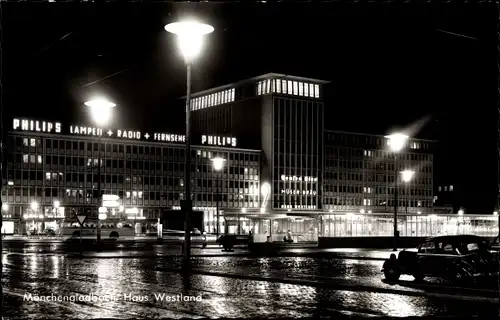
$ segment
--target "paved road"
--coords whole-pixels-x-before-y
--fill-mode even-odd
[[[497,302],[498,291],[466,291],[436,285],[437,280],[430,280],[427,287],[415,287],[410,277],[403,278],[401,283],[394,285],[385,284],[381,279],[380,270],[382,261],[359,259],[363,256],[387,255],[385,251],[341,250],[332,250],[323,257],[305,256],[256,258],[236,255],[244,253],[237,250],[230,256],[216,256],[221,251],[213,249],[199,250],[199,255],[193,258],[194,275],[183,277],[175,269],[180,267],[181,257],[168,254],[179,249],[158,247],[153,250],[147,250],[143,247],[99,252],[86,252],[84,258],[74,257],[58,250],[48,250],[36,246],[21,249],[5,248],[2,260],[3,272],[2,283],[6,308],[5,315],[10,318],[83,318],[107,317],[128,318],[236,317],[274,316],[283,317],[316,317],[349,314],[357,316],[383,316],[474,315],[491,316],[498,315]],[[25,293],[35,295],[53,295],[62,299],[78,298],[91,294],[101,299],[94,301],[24,301]],[[162,293],[172,296],[183,295],[199,301],[162,301]]]

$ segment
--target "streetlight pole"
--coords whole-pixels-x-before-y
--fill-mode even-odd
[[[97,187],[97,214],[96,231],[96,235],[97,243],[101,242],[99,211],[102,205],[101,178],[101,146],[102,142],[103,126],[106,125],[111,117],[111,109],[117,105],[104,99],[100,98],[85,102],[85,105],[89,107],[91,111],[94,121],[101,127],[98,136],[98,170],[97,174],[98,178]]]
[[[184,258],[183,267],[186,272],[190,269],[191,244],[190,227],[192,206],[191,193],[191,166],[191,137],[190,114],[191,77],[191,68],[193,60],[201,52],[203,41],[203,36],[211,33],[214,29],[212,26],[194,21],[184,21],[167,24],[164,28],[168,32],[177,35],[179,48],[184,58],[187,68],[186,113],[185,154],[185,194],[184,199],[181,203],[181,207],[185,214],[185,228],[184,253]]]
[[[385,137],[388,139],[389,146],[391,150],[394,154],[395,170],[395,181],[394,204],[394,210],[393,241],[393,251],[397,251],[397,240],[398,236],[397,223],[398,199],[398,165],[399,167],[398,158],[398,154],[405,146],[409,137],[407,135],[400,133],[395,133]]]
[[[393,251],[397,251],[397,246],[398,230],[397,226],[398,202],[398,182],[399,178],[398,171],[398,154],[394,152],[395,162],[395,183],[394,204],[394,223],[393,228],[394,236],[393,234],[394,239],[393,240],[394,242],[393,247]]]
[[[220,157],[216,157],[211,159],[213,166],[213,167],[216,172],[220,172],[219,183],[217,184],[216,193],[217,200],[216,203],[216,238],[218,239],[220,231],[219,230],[220,220],[219,216],[220,216],[219,204],[220,198],[220,192],[219,188],[221,188],[222,180],[222,171],[224,163],[226,160]]]
[[[414,171],[410,170],[405,170],[401,172],[401,176],[403,181],[405,184],[405,193],[406,199],[405,203],[406,207],[406,213],[408,213],[409,196],[408,194],[409,188],[409,184],[413,177],[415,173]]]
[[[191,201],[191,170],[190,166],[191,162],[191,137],[190,114],[191,79],[191,62],[187,60],[186,66],[187,72],[186,95],[186,118],[185,151],[184,173],[185,177],[185,192],[183,204],[183,209],[185,213],[185,230],[184,253],[184,265],[187,270],[189,268],[190,260],[191,236],[190,231],[192,205]]]
[[[102,205],[102,201],[101,182],[101,153],[102,137],[102,133],[101,131],[101,135],[98,136],[98,173],[97,171],[98,179],[97,190],[98,194],[97,201],[97,220],[96,227],[97,243],[100,243],[101,239],[100,228],[100,218],[99,216],[100,212],[99,212]]]

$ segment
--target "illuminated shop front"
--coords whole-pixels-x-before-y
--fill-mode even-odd
[[[494,216],[465,215],[467,216],[451,215],[410,215],[398,214],[398,228],[401,237],[418,237],[450,235],[471,234],[486,237],[493,237],[498,235],[498,218]],[[367,237],[371,236],[380,237],[393,237],[393,225],[394,219],[392,214],[328,214],[322,216],[320,230],[320,236],[327,237]]]

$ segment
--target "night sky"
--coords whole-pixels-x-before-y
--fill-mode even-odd
[[[266,3],[232,4],[105,4],[2,4],[2,99],[5,119],[17,116],[83,124],[91,121],[82,103],[96,95],[104,95],[117,104],[115,127],[183,132],[183,106],[179,98],[185,93],[185,69],[172,36],[163,29],[164,25],[186,16],[193,16],[213,25],[216,31],[209,36],[206,50],[193,67],[193,90],[197,91],[270,72],[317,78],[332,81],[325,88],[325,124],[328,129],[384,134],[395,128],[411,128],[415,136],[440,140],[439,162],[434,168],[439,171],[437,183],[444,181],[454,184],[468,212],[491,213],[494,203],[496,183],[496,145],[495,138],[498,73],[496,59],[497,29],[496,6],[492,4],[368,4],[339,2],[320,4],[270,4]]]

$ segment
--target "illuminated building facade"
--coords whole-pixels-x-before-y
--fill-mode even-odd
[[[415,172],[411,181],[398,183],[398,226],[401,236],[423,236],[466,232],[496,233],[498,229],[489,217],[473,217],[461,218],[444,215],[433,216],[433,141],[411,139],[398,155],[398,166],[396,170],[394,156],[389,150],[387,138],[380,136],[324,130],[323,80],[269,73],[261,76],[192,94],[191,104],[193,125],[192,182],[194,209],[204,212],[204,232],[215,232],[216,203],[220,200],[219,231],[232,233],[253,231],[254,235],[270,236],[279,241],[289,229],[297,241],[316,241],[319,237],[392,236],[392,231],[396,171],[410,170]],[[2,197],[6,206],[1,211],[11,233],[24,233],[27,228],[42,228],[41,223],[54,223],[75,213],[96,216],[97,168],[101,166],[101,186],[104,194],[118,195],[120,204],[119,215],[157,219],[163,210],[180,209],[180,200],[184,198],[184,135],[164,132],[151,132],[82,126],[66,126],[59,123],[14,118],[7,142],[5,186]],[[217,157],[225,159],[221,172],[214,171],[211,159]],[[99,164],[98,151],[102,160]]]
[[[375,213],[392,212],[394,207],[395,181],[395,172],[410,170],[414,172],[413,178],[408,182],[401,181],[401,176],[398,177],[398,212],[404,213],[429,214],[433,212],[433,141],[417,139],[410,139],[404,149],[396,155],[398,167],[396,171],[395,155],[388,149],[388,139],[382,136],[330,131],[326,131],[325,135],[324,190],[324,205],[326,210],[330,210],[334,212]]]
[[[236,136],[244,147],[262,150],[262,165],[261,183],[268,182],[271,188],[269,198],[262,209],[263,213],[285,213],[291,210],[308,211],[313,212],[322,209],[321,193],[323,153],[323,113],[322,86],[327,82],[321,80],[271,73],[232,84],[211,89],[193,94],[191,106],[193,113],[194,129],[200,132],[213,132],[220,135]]]
[[[79,214],[90,216],[97,216],[97,169],[101,165],[101,186],[103,194],[118,195],[120,207],[112,210],[112,214],[155,219],[159,217],[163,209],[178,209],[183,198],[184,136],[170,133],[145,133],[138,131],[127,131],[78,126],[63,127],[62,124],[15,119],[13,129],[8,135],[6,155],[7,159],[6,185],[3,194],[5,206],[3,212],[5,233],[23,234],[28,230],[56,229],[59,222],[65,218]],[[237,139],[202,135],[192,149],[192,188],[195,209],[204,211],[205,230],[209,231],[215,228],[215,212],[217,187],[219,190],[221,207],[238,210],[248,208],[249,212],[258,210],[260,195],[259,175],[260,151],[235,148]],[[227,159],[226,164],[221,172],[214,172],[211,160],[214,156]],[[101,134],[106,136],[99,145],[97,137]],[[98,152],[101,152],[101,163],[98,163]]]

